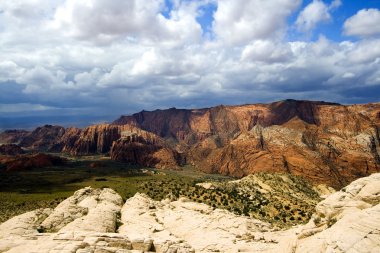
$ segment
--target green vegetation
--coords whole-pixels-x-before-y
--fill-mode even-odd
[[[38,208],[45,208],[49,207],[53,208],[63,200],[71,195],[78,189],[88,186],[99,188],[109,187],[118,192],[125,200],[131,197],[137,192],[142,192],[147,193],[142,186],[145,183],[150,183],[164,181],[178,181],[183,180],[190,183],[206,175],[200,172],[195,171],[188,167],[181,171],[176,172],[170,171],[162,173],[154,170],[112,161],[108,158],[100,156],[86,156],[76,158],[68,157],[70,162],[65,166],[37,169],[29,171],[13,172],[8,173],[0,170],[0,223],[5,221],[11,217]],[[102,166],[92,166],[93,163],[97,163]]]
[[[73,158],[69,157],[69,163],[65,166],[10,173],[0,172],[0,223],[13,216],[41,207],[54,207],[68,196],[72,195],[74,191],[87,186],[98,188],[109,187],[118,192],[125,200],[131,197],[137,192],[142,192],[156,200],[161,200],[167,198],[174,200],[184,196],[198,203],[204,203],[216,208],[226,209],[239,215],[249,216],[270,222],[280,227],[284,227],[305,222],[309,219],[319,198],[307,182],[298,177],[281,174],[269,174],[261,173],[236,182],[226,176],[205,174],[195,170],[189,166],[180,171],[159,171],[115,162],[100,156],[87,156],[89,157]],[[210,182],[212,186],[209,190],[198,184],[204,182]],[[95,161],[98,165],[94,166]]]
[[[306,181],[298,177],[285,174],[280,174],[258,173],[242,180],[229,182],[220,178],[211,182],[212,187],[207,189],[196,183],[204,181],[204,179],[189,180],[186,178],[179,178],[175,180],[168,178],[146,182],[142,186],[144,192],[154,199],[159,200],[167,197],[174,199],[181,197],[186,197],[198,203],[205,203],[215,208],[226,209],[238,215],[243,215],[267,221],[280,227],[288,227],[297,224],[303,223],[309,220],[319,199],[318,195]]]

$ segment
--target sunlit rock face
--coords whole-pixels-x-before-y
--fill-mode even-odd
[[[315,213],[309,223],[285,230],[278,230],[270,224],[248,217],[235,215],[225,210],[216,209],[204,204],[192,202],[186,199],[155,201],[143,194],[138,193],[124,203],[119,195],[111,189],[98,189],[86,188],[76,191],[74,195],[60,203],[55,209],[40,209],[17,216],[0,225],[0,252],[75,252],[79,253],[90,252],[207,252],[329,252],[378,252],[380,248],[380,174],[375,174],[355,181],[338,192],[332,194],[317,205]]]
[[[17,140],[23,148],[67,152],[73,155],[108,154],[115,160],[129,162],[145,166],[160,168],[177,168],[184,163],[191,164],[208,173],[219,173],[236,177],[241,177],[257,172],[284,172],[303,176],[316,184],[325,183],[338,189],[358,178],[380,171],[380,103],[375,103],[360,105],[341,105],[333,103],[310,101],[285,100],[273,103],[232,106],[219,106],[201,109],[175,109],[144,111],[128,116],[122,116],[111,124],[103,124],[90,126],[83,129],[70,128],[66,129],[56,126],[45,126],[28,133],[13,131],[1,134],[1,140]]]
[[[269,104],[261,104],[234,106],[220,106],[196,110],[184,110],[176,109],[160,110],[149,112],[145,111],[129,116],[123,116],[113,123],[117,125],[132,125],[153,133],[163,138],[177,150],[185,154],[187,162],[208,173],[219,173],[239,177],[245,176],[259,171],[280,172],[287,172],[305,177],[316,183],[326,183],[337,188],[341,187],[358,178],[380,170],[380,103],[348,106],[323,102],[285,100]]]

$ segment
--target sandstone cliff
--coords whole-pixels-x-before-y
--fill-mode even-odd
[[[85,188],[78,191],[71,197],[65,200],[54,209],[40,209],[17,216],[0,225],[0,252],[14,253],[23,252],[72,252],[76,253],[97,252],[125,253],[130,252],[281,252],[286,253],[303,252],[377,252],[380,248],[380,174],[374,174],[353,182],[342,190],[331,195],[317,205],[316,212],[308,224],[284,230],[279,230],[264,222],[252,218],[236,215],[224,210],[216,209],[204,204],[192,202],[186,199],[155,201],[142,194],[137,194],[123,203],[121,197],[111,189],[97,189]]]
[[[46,151],[51,150],[52,148],[63,135],[66,129],[60,126],[44,125],[46,126],[38,127],[34,130],[23,137],[19,144],[20,146],[35,150]]]
[[[123,116],[111,124],[105,124],[90,126],[81,130],[75,128],[65,129],[60,127],[46,126],[38,128],[32,132],[20,137],[20,145],[27,148],[43,150],[68,152],[74,155],[83,155],[97,153],[111,153],[112,159],[136,163],[144,166],[167,167],[176,167],[184,162],[191,164],[208,173],[219,173],[239,177],[261,171],[276,172],[287,172],[303,176],[316,183],[326,183],[338,189],[355,179],[380,171],[380,103],[360,105],[341,105],[332,103],[309,101],[286,100],[268,104],[258,104],[234,106],[218,106],[210,108],[188,110],[171,108],[167,110],[145,111],[128,116]],[[151,139],[157,141],[153,144],[136,141],[132,143],[122,138],[122,132],[136,134],[144,140]],[[11,139],[12,133],[3,133],[3,139]]]
[[[154,133],[165,139],[175,149],[186,154],[186,160],[200,169],[208,173],[220,173],[233,176],[240,177],[260,171],[288,172],[298,175],[302,175],[316,183],[327,183],[337,188],[341,187],[355,179],[380,170],[380,103],[347,106],[331,103],[307,101],[286,100],[269,104],[260,104],[236,106],[224,106],[195,110],[178,110],[174,108],[149,112],[145,111],[129,116],[123,116],[113,123],[117,125],[132,125]]]
[[[127,132],[122,135],[122,137],[113,143],[110,154],[113,160],[125,162],[150,167],[161,169],[177,169],[180,161],[179,154],[175,151],[168,147],[165,147],[165,142],[161,138],[150,135],[144,136],[146,137],[151,137],[147,139],[143,136],[132,132]]]
[[[121,138],[123,133],[131,132],[139,135],[148,140],[158,138],[153,134],[145,131],[135,127],[127,125],[121,126],[105,124],[95,125],[87,127],[80,131],[76,133],[75,132],[68,134],[68,138],[72,138],[70,142],[66,141],[63,141],[63,151],[71,153],[75,155],[87,154],[100,153],[108,153],[111,149],[113,142]]]

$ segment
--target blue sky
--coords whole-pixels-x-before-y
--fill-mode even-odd
[[[132,0],[16,0],[0,2],[0,128],[29,127],[47,123],[69,125],[83,125],[113,120],[121,114],[128,114],[143,110],[174,107],[181,108],[195,108],[226,104],[268,102],[289,98],[333,101],[343,103],[364,103],[380,101],[380,6],[380,0],[355,1],[351,0],[150,0],[143,1]]]

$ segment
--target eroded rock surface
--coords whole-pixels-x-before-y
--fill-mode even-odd
[[[251,218],[235,215],[224,210],[215,209],[203,204],[191,202],[183,198],[176,201],[165,200],[156,202],[143,194],[137,194],[122,205],[122,198],[111,189],[97,189],[83,188],[57,206],[54,210],[44,209],[34,211],[15,217],[0,225],[0,252],[14,253],[23,252],[55,252],[90,253],[111,252],[115,253],[134,252],[290,252],[380,252],[380,174],[374,174],[355,181],[341,191],[334,193],[318,204],[314,215],[308,224],[299,226],[286,230],[279,230],[264,222]]]
[[[303,227],[299,236],[299,240],[297,243],[297,252],[380,252],[380,174],[373,174],[371,176],[359,179],[344,188],[340,191],[333,194],[317,205],[316,212],[308,224]]]
[[[110,154],[113,160],[136,164],[143,166],[152,167],[160,169],[175,169],[179,167],[180,161],[179,154],[174,150],[167,146],[161,138],[152,136],[146,136],[133,132],[124,133],[121,138],[113,142]]]
[[[221,106],[199,109],[181,109],[171,108],[166,110],[144,111],[127,116],[122,116],[111,124],[99,124],[80,129],[46,125],[31,132],[9,131],[0,134],[0,142],[19,142],[22,147],[30,149],[67,152],[73,155],[83,155],[99,153],[111,155],[113,159],[158,168],[175,168],[184,163],[190,164],[207,173],[217,173],[238,177],[242,177],[258,172],[283,172],[302,176],[317,184],[323,184],[339,189],[356,179],[380,171],[380,103],[372,103],[360,105],[345,105],[316,101],[284,100],[267,104],[251,104],[232,106]],[[131,142],[123,138],[123,132],[138,136],[138,141]]]
[[[0,155],[17,155],[25,153],[23,149],[19,146],[15,144],[2,144],[4,145],[0,145]]]
[[[48,154],[40,153],[32,154],[27,154],[12,156],[4,155],[0,155],[0,165],[4,166],[6,171],[19,171],[28,170],[34,168],[42,168],[52,166],[57,166],[64,165],[68,159]]]
[[[184,110],[172,108],[167,110],[145,111],[128,116],[122,116],[113,123],[119,125],[133,125],[160,136],[186,155],[187,162],[208,173],[219,173],[239,177],[262,171],[269,172],[286,172],[305,177],[318,184],[325,183],[338,189],[358,178],[380,171],[380,104],[376,103],[364,105],[341,105],[332,103],[308,101],[285,100],[268,104],[257,104],[234,106],[220,106],[209,108],[189,110]]]

